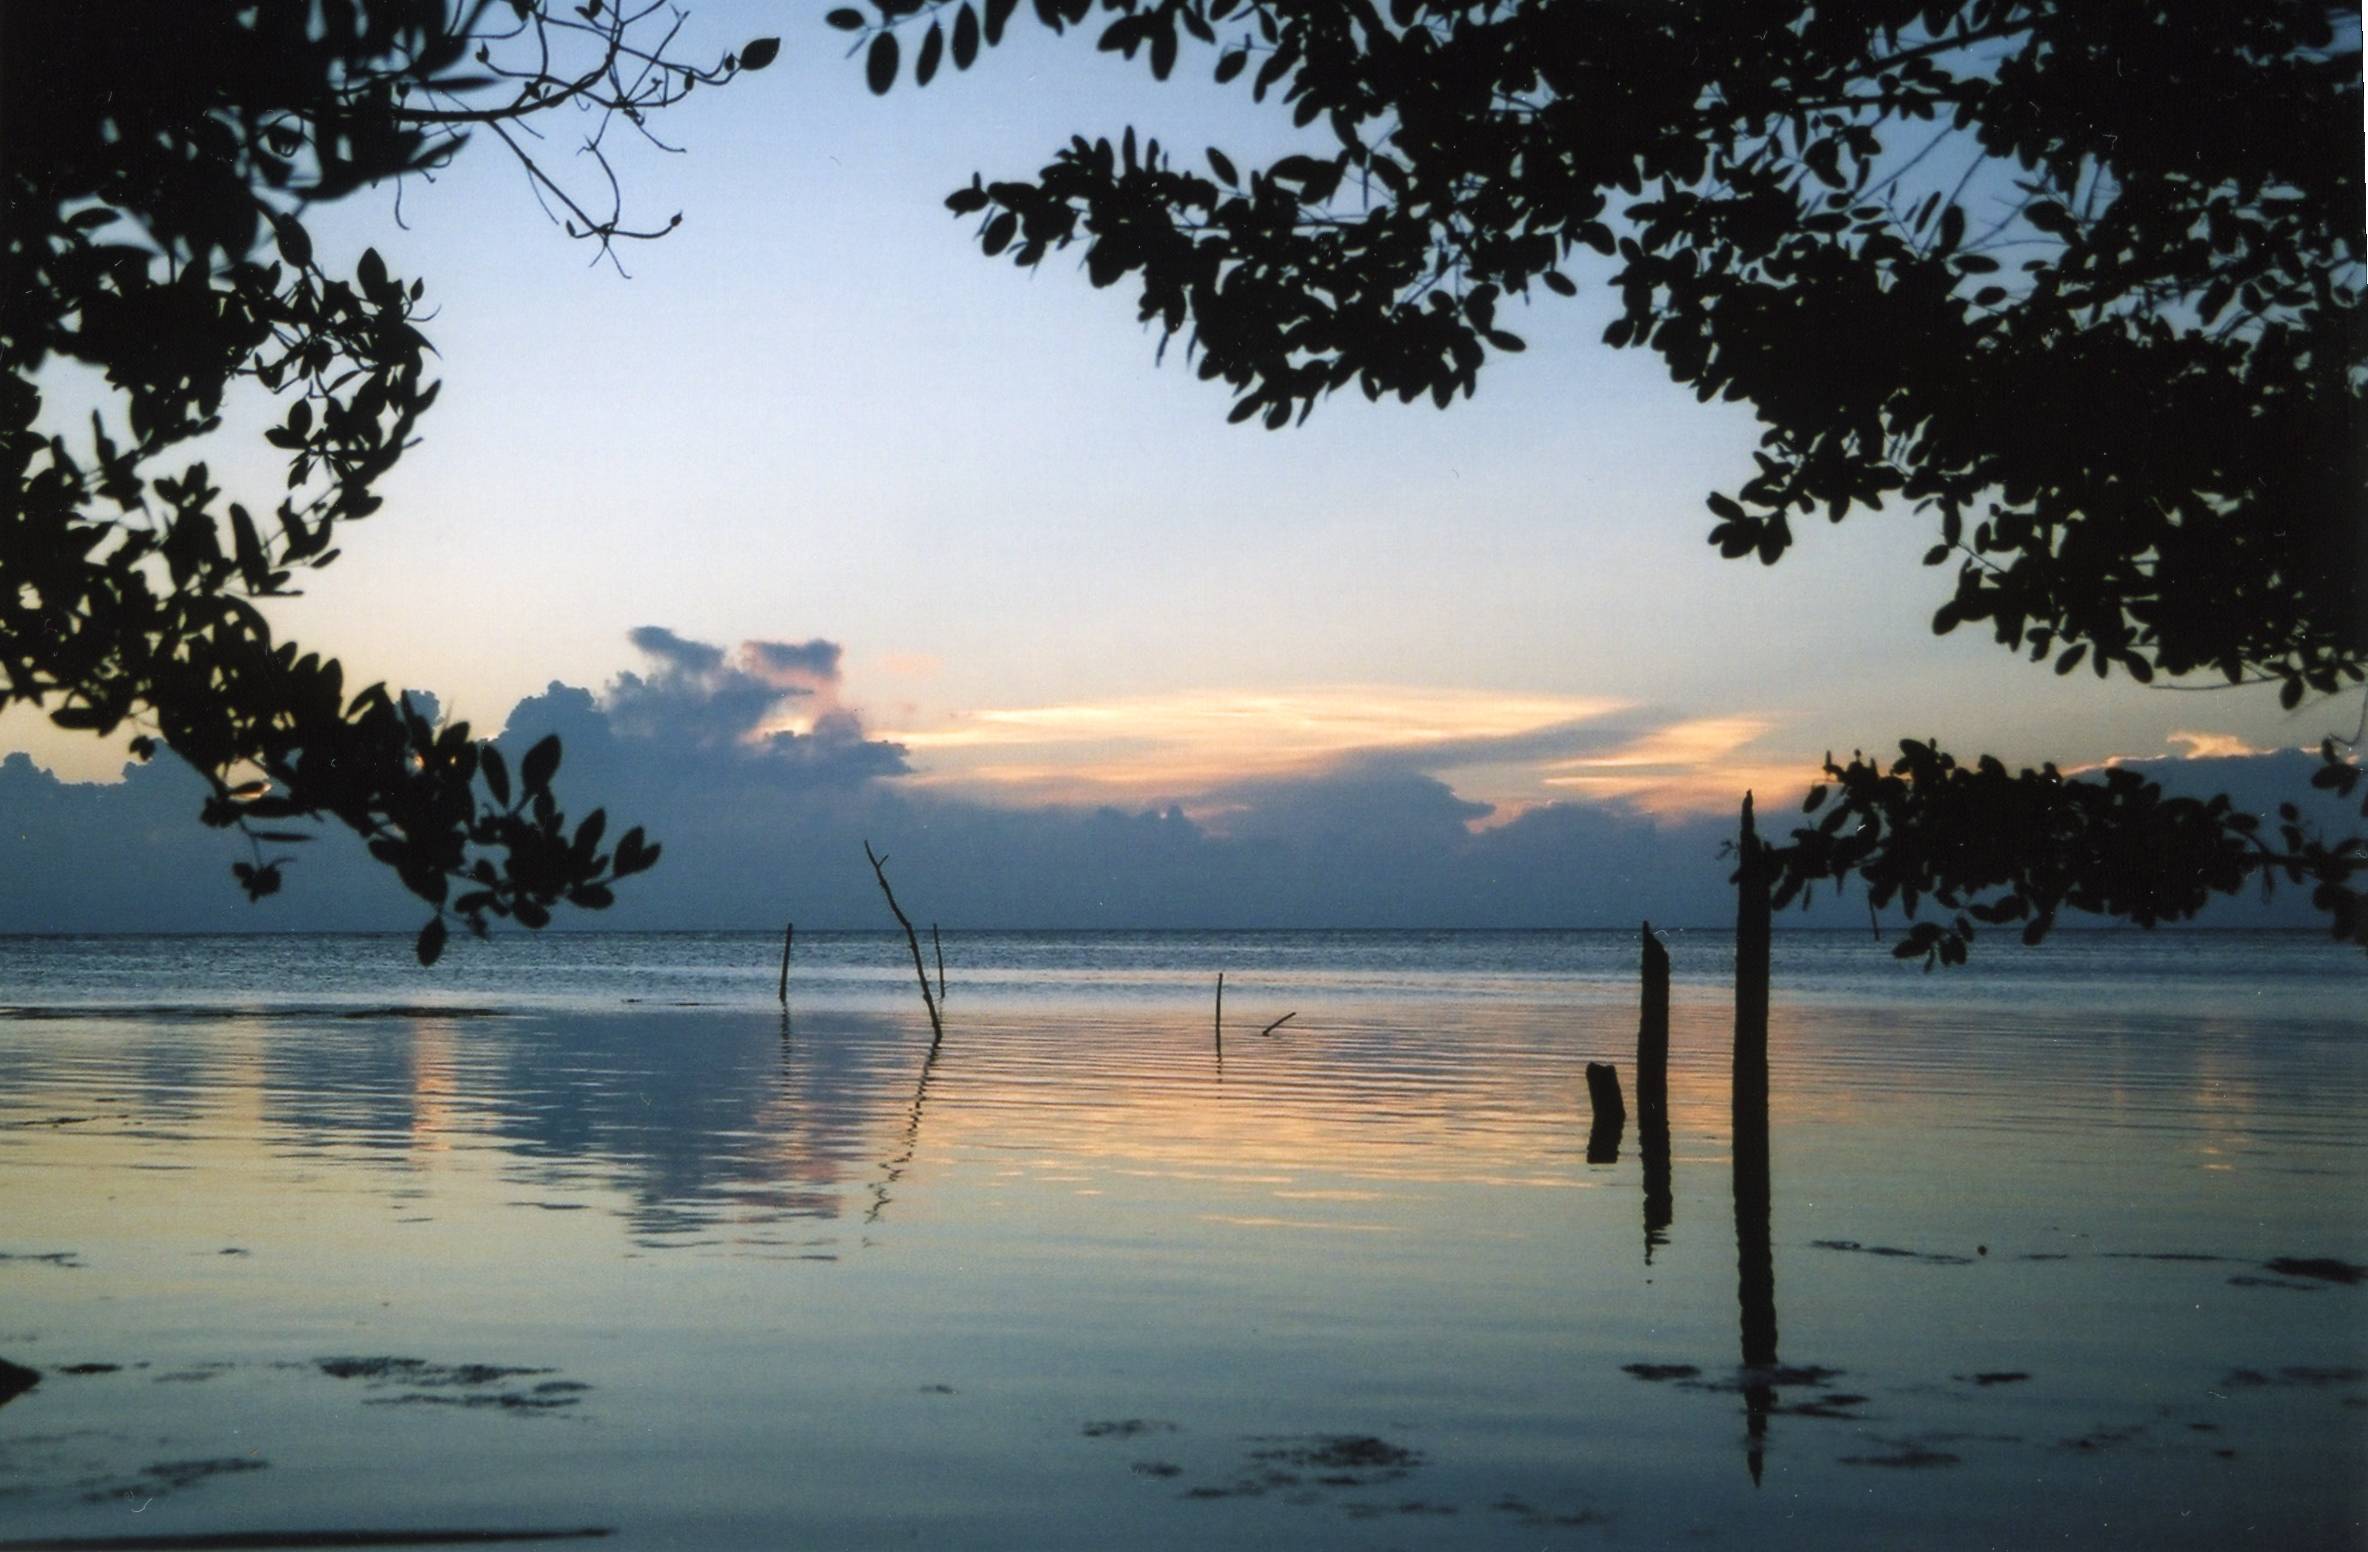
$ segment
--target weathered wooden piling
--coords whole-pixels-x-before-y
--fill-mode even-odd
[[[1643,1209],[1646,1263],[1651,1264],[1654,1250],[1667,1242],[1674,1207],[1667,1097],[1670,962],[1668,954],[1646,920],[1641,927],[1641,1006],[1636,1073],[1644,1198]]]
[[[786,1009],[787,1005],[787,992],[791,960],[792,946],[794,942],[794,921],[786,926],[781,964],[778,996],[781,1005]]]
[[[1587,1161],[1592,1164],[1617,1163],[1627,1116],[1616,1068],[1612,1064],[1591,1062],[1586,1065],[1585,1074],[1593,1116],[1587,1147]]]
[[[1770,881],[1767,855],[1757,836],[1751,797],[1747,794],[1742,807],[1739,847],[1733,1082],[1734,1193],[1738,1252],[1741,1357],[1746,1369],[1768,1371],[1777,1363],[1778,1335],[1773,1282],[1768,1056],[1767,1051],[1770,968]],[[1747,1460],[1755,1485],[1760,1481],[1767,1419],[1773,1408],[1772,1387],[1763,1375],[1746,1384]]]
[[[1586,1065],[1585,1074],[1595,1124],[1600,1125],[1607,1120],[1624,1122],[1627,1114],[1616,1067],[1612,1064],[1591,1062]]]
[[[1215,1053],[1220,1061],[1222,1057],[1222,1014],[1224,983],[1224,974],[1222,970],[1217,977],[1213,1029]]]
[[[1747,793],[1742,805],[1737,876],[1738,904],[1735,934],[1735,1014],[1733,1060],[1733,1111],[1739,1134],[1747,1122],[1756,1127],[1764,1148],[1767,1125],[1768,1089],[1768,1030],[1771,926],[1770,883],[1766,853],[1757,836],[1751,795]]]
[[[1656,1116],[1666,1117],[1670,970],[1669,956],[1646,920],[1641,927],[1641,1007],[1636,1066],[1639,1111],[1644,1124],[1650,1125]]]

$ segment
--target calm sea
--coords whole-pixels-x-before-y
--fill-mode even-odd
[[[1773,1205],[1764,1224],[1739,1223],[1730,1156],[1728,939],[1676,933],[1668,1145],[1591,1132],[1583,1065],[1615,1062],[1633,1100],[1637,942],[1626,933],[961,933],[945,934],[945,1033],[933,1042],[901,935],[800,934],[783,1014],[778,937],[746,934],[507,936],[419,971],[400,937],[0,938],[0,1358],[41,1376],[0,1404],[0,1545],[294,1545],[344,1538],[599,1530],[623,1547],[1416,1547],[2368,1545],[2368,963],[2306,934],[2063,934],[2038,952],[1984,938],[1970,969],[1923,975],[1858,934],[1780,934],[1772,1031]],[[1776,1325],[1778,1362],[1742,1365],[1740,1327],[1753,1314]],[[1773,1244],[1772,1288],[1738,1264],[1738,1233]]]

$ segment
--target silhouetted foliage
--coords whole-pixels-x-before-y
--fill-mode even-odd
[[[2019,926],[2025,944],[2041,942],[2065,907],[2151,926],[2193,918],[2213,897],[2279,881],[2309,889],[2339,938],[2368,942],[2362,892],[2351,883],[2368,863],[2368,842],[2355,835],[2329,840],[2306,825],[2297,804],[2282,804],[2274,833],[2223,795],[2206,800],[2166,796],[2158,784],[2117,766],[2085,780],[2066,780],[2053,765],[2012,774],[1991,756],[1968,768],[1928,742],[1908,741],[1888,769],[1860,754],[1846,766],[1827,760],[1828,783],[1811,788],[1804,807],[1822,821],[1794,832],[1776,904],[1788,904],[1822,879],[1860,878],[1877,907],[1898,903],[1912,920],[1895,956],[1962,964],[1977,923]],[[2312,783],[2347,800],[2361,783],[2361,766],[2339,757],[2330,739]],[[1914,920],[1926,900],[1951,915],[1948,921]]]
[[[1305,148],[1249,169],[1215,146],[1189,164],[1150,140],[1076,137],[1031,179],[973,180],[946,204],[977,221],[981,249],[1029,268],[1076,244],[1093,285],[1138,284],[1141,316],[1234,395],[1231,419],[1282,428],[1340,389],[1445,404],[1472,393],[1488,353],[1523,349],[1504,313],[1591,270],[1619,293],[1608,344],[1653,350],[1697,397],[1750,403],[1764,426],[1755,473],[1708,502],[1721,555],[1778,561],[1802,516],[1905,503],[1936,523],[1927,564],[1959,567],[1935,632],[1973,623],[2057,670],[2277,681],[2287,707],[2368,678],[2368,545],[2360,410],[2368,363],[2362,308],[2359,13],[2305,0],[2236,6],[2075,4],[2067,0],[1878,0],[1849,7],[1543,0],[1032,0],[1032,16],[1056,33],[1104,12],[1096,43],[1169,77],[1187,45],[1308,133]],[[2312,879],[2339,935],[2368,942],[2353,878],[2361,845],[2297,835],[2274,852],[2225,809],[2189,808],[2125,774],[2088,793],[2048,771],[2013,776],[1911,744],[1899,763],[1839,766],[1825,823],[1779,851],[1788,899],[1816,878],[1859,873],[1886,898],[1967,905],[1983,889],[2035,940],[2062,904],[2166,921],[2249,879]],[[878,0],[828,16],[864,48],[873,91],[899,76],[899,33],[923,29],[912,78],[926,85],[949,20],[957,68],[1003,36],[1016,0]],[[1971,923],[1918,926],[1907,951],[1961,957]],[[2329,748],[2327,782],[2349,789],[2358,767]]]
[[[647,135],[649,117],[691,90],[770,63],[778,43],[766,38],[704,66],[667,57],[681,17],[658,6],[449,5],[446,0],[287,0],[160,7],[133,0],[76,0],[0,11],[0,357],[0,453],[13,489],[0,556],[0,703],[40,706],[58,726],[107,734],[130,725],[140,758],[169,746],[213,784],[203,821],[244,831],[253,855],[234,870],[252,899],[276,892],[287,859],[264,849],[311,838],[288,823],[328,816],[351,828],[435,912],[417,941],[423,962],[441,953],[449,917],[482,934],[489,914],[540,928],[560,901],[595,909],[611,903],[610,884],[653,864],[659,849],[631,828],[607,851],[602,811],[571,826],[553,796],[557,740],[529,751],[514,783],[499,754],[458,725],[439,730],[380,685],[347,694],[339,665],[276,639],[254,600],[289,594],[296,575],[336,559],[336,528],[377,511],[376,485],[407,449],[439,386],[427,378],[421,283],[393,275],[374,249],[343,276],[322,267],[303,220],[311,206],[442,165],[472,128],[491,132],[515,153],[554,220],[601,249],[671,228],[626,225],[601,140],[617,122]],[[164,454],[216,432],[253,404],[277,420],[262,436],[288,455],[285,492],[229,501],[201,459],[155,469]],[[585,112],[584,196],[544,169],[519,137],[529,120],[563,107]],[[45,392],[90,408],[87,439],[43,418]]]

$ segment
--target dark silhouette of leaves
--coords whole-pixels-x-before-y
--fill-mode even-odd
[[[1522,347],[1496,316],[1504,301],[1573,293],[1589,268],[1620,298],[1606,343],[1651,350],[1696,397],[1749,403],[1764,427],[1754,473],[1709,500],[1720,555],[1778,563],[1810,514],[1913,507],[1938,529],[1926,564],[1958,566],[1937,633],[1972,626],[2060,672],[2276,681],[2288,708],[2368,681],[2368,511],[2360,39],[2356,12],[2306,0],[2228,7],[2126,7],[2057,0],[1878,0],[1848,7],[1685,0],[1645,8],[1566,0],[1480,6],[1433,0],[1036,0],[1035,18],[1056,35],[1102,13],[1095,46],[1167,76],[1185,42],[1213,51],[1213,74],[1330,138],[1246,173],[1212,150],[1213,180],[1081,132],[1030,178],[974,179],[957,211],[987,210],[980,246],[1025,268],[1078,244],[1092,285],[1137,285],[1140,316],[1234,396],[1227,420],[1279,429],[1342,389],[1444,406],[1474,393],[1488,354]],[[1967,816],[1953,798],[1870,807],[1872,788],[1850,787],[1837,810],[1929,827],[1929,853],[2002,844],[1935,828]],[[2181,865],[2212,879],[2222,859],[2210,826],[2153,826],[2147,806],[2117,797],[2094,820],[2201,850]],[[2361,936],[2345,901],[2359,852],[2333,845],[2297,864],[2343,934]],[[2172,919],[2173,896],[2100,873],[2062,899],[2095,898],[2129,919]],[[1953,780],[1922,759],[1896,780]],[[1918,940],[1944,961],[1965,937]],[[908,8],[879,5],[884,41]]]
[[[252,854],[232,870],[250,900],[277,893],[286,861],[263,850],[309,838],[287,821],[328,818],[349,829],[434,912],[416,944],[423,964],[440,954],[451,918],[482,934],[490,917],[541,926],[562,897],[597,909],[610,881],[656,860],[637,829],[620,866],[596,849],[601,825],[570,827],[549,786],[558,746],[529,755],[517,805],[502,758],[459,725],[438,729],[379,685],[349,691],[340,665],[277,639],[255,605],[336,558],[335,529],[378,510],[376,487],[414,440],[439,386],[428,379],[425,289],[366,248],[347,276],[325,271],[303,221],[311,206],[443,163],[472,129],[489,128],[514,152],[565,229],[600,246],[664,233],[627,224],[595,134],[573,169],[546,170],[508,126],[563,109],[574,123],[646,125],[687,92],[772,63],[779,40],[762,38],[710,65],[673,56],[658,8],[453,7],[435,0],[278,0],[162,11],[134,0],[0,7],[0,463],[12,488],[0,536],[0,703],[39,707],[57,726],[106,734],[130,727],[139,759],[170,747],[210,782],[201,820],[243,833]],[[263,440],[288,455],[284,492],[266,500],[230,501],[204,462],[167,458],[219,427],[224,397],[242,380],[289,401]],[[108,391],[82,445],[42,428],[42,374],[52,358],[85,367]],[[589,165],[607,206],[579,201],[567,180]]]

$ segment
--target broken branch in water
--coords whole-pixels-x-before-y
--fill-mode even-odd
[[[932,995],[930,984],[918,947],[917,935],[911,923],[897,903],[884,872],[885,857],[874,855],[867,839],[864,843],[865,852],[893,915],[906,934],[921,992],[933,1031],[933,1046],[943,1033],[937,1001]]]
[[[1216,1055],[1221,1062],[1222,1056],[1222,1011],[1224,984],[1224,974],[1221,970],[1217,979],[1213,1032]]]
[[[791,959],[791,951],[794,940],[794,921],[786,926],[780,974],[779,991],[779,1001],[786,1010],[788,981]]]
[[[1296,1009],[1282,1016],[1268,1025],[1260,1031],[1261,1037],[1270,1035],[1283,1024],[1296,1017]]]
[[[932,943],[936,962],[938,1003],[941,1007],[946,997],[945,971],[941,943],[937,923],[932,923]]]

